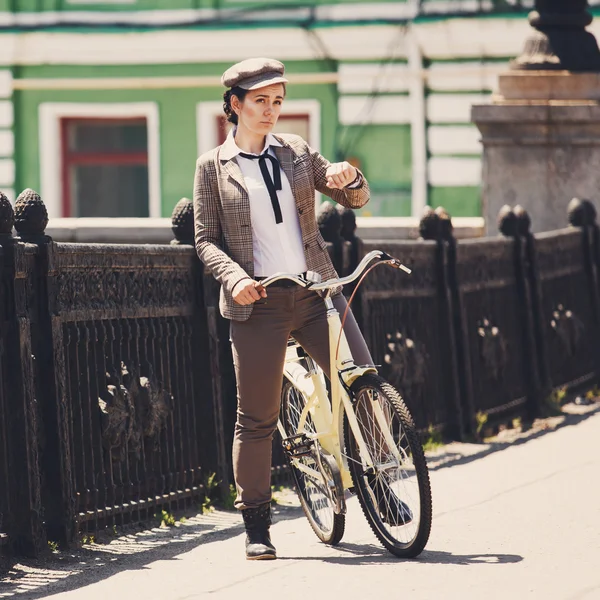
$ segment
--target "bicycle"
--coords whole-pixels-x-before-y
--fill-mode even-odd
[[[291,469],[302,508],[313,530],[322,541],[330,545],[338,544],[345,532],[346,491],[355,492],[364,514],[376,537],[395,557],[410,558],[419,555],[427,543],[431,528],[432,506],[429,476],[423,449],[411,415],[399,393],[379,375],[375,366],[355,366],[343,329],[342,321],[330,297],[332,288],[354,282],[374,259],[379,259],[369,270],[378,264],[386,264],[410,273],[409,269],[384,252],[373,251],[366,255],[353,273],[347,277],[321,282],[318,274],[310,272],[302,276],[280,273],[260,281],[265,288],[279,279],[289,279],[304,287],[324,292],[330,343],[330,395],[327,391],[324,373],[293,339],[289,340],[284,369],[284,381],[278,428]]]

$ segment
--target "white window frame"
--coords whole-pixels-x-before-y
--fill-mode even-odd
[[[198,103],[196,108],[197,142],[198,156],[216,147],[219,143],[216,125],[217,118],[223,114],[223,102],[209,101]],[[290,115],[305,114],[309,116],[309,137],[307,141],[312,148],[320,152],[321,146],[321,103],[317,100],[285,100],[281,115],[292,114]]]
[[[199,102],[196,108],[197,144],[198,157],[219,145],[217,122],[218,117],[224,115],[222,102],[215,101]],[[281,114],[284,115],[288,114],[292,115],[305,114],[309,117],[309,137],[307,141],[314,150],[321,152],[321,102],[314,100],[285,100]],[[319,192],[315,192],[315,212],[323,200]]]
[[[61,120],[65,118],[103,118],[110,119],[145,118],[147,123],[148,137],[149,217],[161,217],[160,139],[159,126],[159,112],[158,105],[152,102],[103,104],[99,103],[56,103],[46,102],[39,105],[40,164],[41,182],[41,196],[48,210],[49,218],[62,218],[62,208],[63,188],[62,175]]]

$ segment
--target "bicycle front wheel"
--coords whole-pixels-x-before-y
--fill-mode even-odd
[[[335,545],[342,539],[345,527],[345,515],[336,513],[330,482],[334,479],[332,470],[336,465],[332,457],[321,453],[321,463],[325,477],[320,473],[315,454],[310,454],[288,459],[302,508],[313,530],[319,539],[328,545]],[[302,431],[298,430],[300,419],[306,403],[306,396],[287,379],[283,388],[280,415],[280,421],[285,432],[285,437],[290,437],[302,433],[315,434],[316,429],[309,413]]]
[[[429,477],[423,450],[411,416],[403,400],[395,389],[378,375],[367,374],[358,378],[351,387],[354,411],[365,446],[362,451],[349,424],[347,414],[344,419],[344,437],[350,472],[362,510],[373,531],[382,544],[394,555],[405,558],[415,557],[422,552],[429,538],[432,516],[432,504]]]

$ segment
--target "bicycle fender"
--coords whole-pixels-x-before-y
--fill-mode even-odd
[[[284,367],[284,375],[290,382],[308,397],[311,397],[314,392],[314,385],[310,377],[306,377],[307,373],[306,369],[297,363],[286,363]]]
[[[372,366],[356,366],[346,371],[341,371],[340,375],[346,386],[349,387],[360,377],[366,374],[371,373],[377,374],[378,372],[376,368]]]

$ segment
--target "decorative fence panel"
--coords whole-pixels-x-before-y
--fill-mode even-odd
[[[587,238],[580,229],[567,229],[536,235],[537,276],[540,290],[540,315],[542,327],[542,341],[545,351],[551,387],[571,386],[594,380],[598,373],[599,361],[598,332],[596,296],[593,292],[597,283],[591,279],[591,273],[586,269],[588,249],[585,242]]]
[[[39,347],[46,346],[55,380],[40,379],[56,398],[47,397],[46,426],[51,429],[58,415],[69,424],[45,460],[64,473],[60,490],[47,488],[49,496],[62,498],[62,510],[56,510],[48,531],[67,543],[71,538],[74,526],[95,528],[148,518],[162,506],[180,507],[203,496],[203,478],[210,466],[200,447],[210,444],[212,427],[202,406],[211,405],[211,390],[198,384],[209,380],[207,348],[201,350],[195,340],[195,314],[203,305],[194,281],[196,257],[189,247],[52,244],[48,245],[48,296],[51,337],[37,340]]]
[[[528,410],[530,365],[528,343],[529,324],[526,318],[524,302],[515,253],[515,241],[510,238],[488,238],[481,240],[470,240],[457,244],[456,255],[456,276],[462,329],[461,333],[463,346],[465,350],[465,380],[464,401],[469,406],[471,415],[481,413],[489,417],[505,417],[511,415],[526,415]]]
[[[381,365],[381,372],[403,395],[415,419],[418,428],[423,430],[432,425],[454,435],[460,435],[462,419],[458,388],[458,378],[455,361],[453,321],[445,277],[444,266],[447,255],[447,246],[430,241],[389,243],[391,242],[364,242],[364,254],[374,249],[382,250],[399,259],[413,271],[410,276],[389,267],[381,266],[366,277],[360,289],[360,306],[362,329],[376,365]]]

